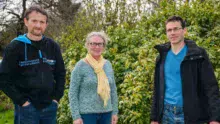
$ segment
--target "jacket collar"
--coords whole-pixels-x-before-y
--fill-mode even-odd
[[[188,50],[186,56],[199,55],[201,54],[201,51],[195,42],[191,40],[187,40],[185,39],[184,41],[186,45],[188,48]],[[165,53],[166,53],[170,50],[171,46],[171,43],[170,42],[166,42],[166,43],[158,45],[157,44],[154,48],[158,50],[160,54]]]

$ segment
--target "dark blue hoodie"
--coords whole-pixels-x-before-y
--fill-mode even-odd
[[[60,50],[59,46],[51,39],[44,37],[39,41],[32,41],[27,38],[25,34],[13,39],[11,43],[6,47],[3,58],[0,68],[0,79],[3,85],[1,87],[4,93],[12,99],[15,104],[22,106],[26,101],[30,101],[37,109],[41,109],[46,107],[51,103],[53,99],[59,101],[63,94],[64,87],[65,81],[65,69],[63,59]]]

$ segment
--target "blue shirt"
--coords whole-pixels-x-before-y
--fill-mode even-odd
[[[187,46],[185,45],[178,54],[174,54],[171,49],[170,51],[169,49],[165,62],[165,67],[164,65],[165,71],[164,69],[165,73],[165,97],[164,102],[167,103],[179,106],[183,106],[182,87],[181,73],[180,68],[181,64],[187,52]]]

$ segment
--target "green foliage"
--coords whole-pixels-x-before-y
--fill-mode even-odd
[[[0,124],[13,124],[14,113],[13,112],[13,105],[10,99],[1,91],[0,92],[0,102],[1,100],[0,105]]]
[[[13,105],[11,99],[8,98],[10,97],[7,97],[1,90],[0,92],[0,101],[1,99],[0,105],[1,109],[0,107],[0,111],[4,111],[3,110],[5,111],[8,110],[13,109]]]
[[[64,60],[66,67],[67,71],[66,82],[66,90],[64,91],[64,95],[60,102],[58,110],[58,115],[57,122],[61,124],[68,124],[72,123],[72,120],[69,106],[68,93],[69,86],[70,80],[70,74],[73,69],[76,62],[82,58],[86,55],[86,50],[83,43],[75,42],[74,42],[70,49],[66,50],[65,54],[63,55],[65,59]]]
[[[73,24],[65,28],[67,29],[63,31],[61,36],[58,36],[57,39],[61,45],[64,51],[72,46],[73,42],[82,42],[82,41],[89,32],[94,31],[107,30],[108,26],[111,26],[116,27],[121,24],[126,23],[131,27],[136,23],[138,19],[137,16],[140,16],[141,12],[136,10],[141,10],[140,1],[138,1],[132,2],[135,4],[129,4],[128,0],[116,0],[100,1],[82,0],[83,7],[75,16],[75,20]]]
[[[67,88],[64,92],[64,95],[60,102],[58,109],[57,117],[58,115],[57,122],[60,124],[71,124],[72,122],[72,121],[69,105],[68,94],[68,90]]]
[[[14,115],[13,110],[2,111],[1,109],[2,109],[0,105],[0,123],[3,124],[13,124],[13,113]]]
[[[154,66],[154,62],[156,57],[156,53],[154,49],[152,49],[155,44],[160,43],[162,42],[160,41],[153,40],[152,42],[147,42],[144,46],[135,48],[133,52],[136,53],[136,61],[134,62],[130,61],[130,59],[127,60],[125,64],[130,66],[133,69],[125,75],[124,78],[123,82],[120,83],[119,88],[121,92],[119,92],[119,97],[120,103],[119,101],[120,117],[120,122],[123,123],[132,123],[145,124],[149,122],[149,115],[151,99],[153,87],[153,80]]]

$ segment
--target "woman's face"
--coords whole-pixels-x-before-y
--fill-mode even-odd
[[[104,40],[100,37],[98,36],[92,36],[89,41],[87,47],[88,51],[93,57],[94,58],[98,60],[102,53],[104,52],[105,46]]]

